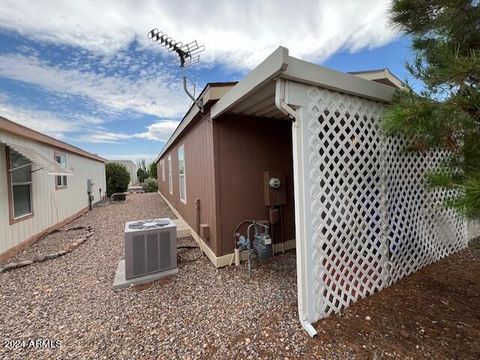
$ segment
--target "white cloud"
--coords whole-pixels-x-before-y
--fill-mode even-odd
[[[46,134],[58,139],[65,139],[65,133],[77,131],[80,129],[79,124],[68,120],[51,112],[13,106],[0,100],[0,115],[12,121]]]
[[[145,159],[147,163],[151,163],[156,158],[156,154],[152,154],[144,153],[142,154],[105,154],[99,155],[102,157],[108,160],[131,160],[135,162],[137,162],[140,160]]]
[[[292,55],[311,60],[321,61],[340,49],[356,51],[364,47],[374,47],[384,45],[399,35],[388,26],[388,9],[392,0],[362,0],[342,1],[332,0],[314,1],[301,1],[275,0],[256,2],[213,0],[208,2],[181,0],[167,2],[154,0],[124,1],[54,1],[4,0],[0,12],[0,26],[20,33],[25,37],[80,47],[98,54],[112,54],[125,47],[134,39],[138,39],[143,46],[153,49],[159,47],[146,40],[146,33],[153,28],[158,27],[176,39],[187,43],[195,39],[206,45],[207,51],[202,55],[204,64],[216,62],[243,69],[252,68],[280,45],[288,47]]]
[[[106,109],[111,109],[119,111],[130,110],[160,116],[173,116],[181,114],[187,103],[186,98],[182,95],[179,82],[173,81],[171,76],[156,70],[154,77],[150,74],[141,75],[136,79],[130,79],[124,76],[112,76],[73,69],[66,69],[56,65],[52,65],[42,62],[38,58],[18,55],[0,55],[0,76],[36,85],[59,94],[66,94],[84,97],[98,104]]]
[[[132,135],[127,134],[123,133],[118,133],[107,131],[90,130],[85,134],[83,134],[75,138],[76,141],[87,143],[99,143],[120,144],[125,143],[125,141],[132,138]]]
[[[91,143],[100,143],[123,144],[132,139],[144,139],[148,140],[166,142],[180,122],[173,120],[160,120],[148,126],[146,131],[144,132],[130,134],[103,130],[89,130],[85,133],[75,138],[76,141]]]
[[[166,142],[171,135],[177,127],[180,121],[172,120],[162,120],[151,125],[147,127],[147,131],[140,133],[134,135],[134,137],[144,139]]]

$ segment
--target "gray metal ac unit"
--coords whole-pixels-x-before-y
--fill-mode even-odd
[[[145,275],[177,268],[177,241],[176,225],[170,218],[162,218],[156,219],[127,222],[125,226],[125,278],[129,279]]]

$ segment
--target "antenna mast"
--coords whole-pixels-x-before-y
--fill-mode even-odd
[[[176,41],[164,33],[155,28],[149,32],[148,31],[147,38],[165,47],[170,51],[176,52],[180,60],[180,67],[183,72],[183,87],[185,92],[200,110],[203,114],[203,103],[202,99],[196,100],[194,96],[189,91],[187,87],[187,79],[185,73],[185,67],[199,62],[200,58],[199,54],[205,50],[205,46],[203,45],[199,46],[196,40],[190,43],[184,45],[183,43]]]

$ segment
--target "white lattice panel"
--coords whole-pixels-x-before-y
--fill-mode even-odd
[[[384,287],[388,276],[387,259],[387,249],[383,236],[381,211],[382,201],[380,190],[381,164],[381,150],[376,125],[382,109],[378,103],[317,88],[310,88],[309,93],[311,100],[308,125],[310,152],[309,157],[312,203],[311,209],[313,218],[312,226],[314,251],[315,271],[316,312],[318,318],[323,317],[344,307],[355,301]]]
[[[442,203],[447,192],[439,190],[428,190],[425,185],[425,173],[440,164],[447,154],[439,151],[423,155],[412,154],[405,151],[405,142],[398,138],[386,138],[385,143],[385,171],[387,183],[386,187],[389,223],[389,243],[391,267],[391,282],[394,282],[429,264],[463,248],[467,245],[466,224],[453,210],[445,209]]]
[[[308,176],[308,191],[311,198],[307,209],[309,222],[307,236],[311,236],[313,247],[315,320],[336,312],[362,297],[372,294],[402,277],[465,246],[466,242],[466,231],[464,222],[452,211],[443,209],[440,205],[444,193],[426,191],[423,182],[425,170],[439,162],[446,155],[440,152],[426,156],[407,155],[401,152],[402,144],[398,139],[385,140],[380,135],[377,126],[384,106],[376,102],[319,88],[311,87],[307,90],[310,103],[304,117],[304,140],[307,144],[308,153],[304,157],[305,161],[304,176]]]

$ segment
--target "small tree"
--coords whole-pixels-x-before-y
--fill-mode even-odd
[[[137,172],[137,176],[139,180],[140,183],[143,183],[146,178],[148,178],[149,175],[145,159],[142,159],[137,162],[138,169]]]
[[[410,90],[398,92],[391,107],[385,112],[382,125],[387,135],[401,135],[411,140],[409,150],[422,153],[434,149],[446,149],[450,155],[443,165],[428,174],[427,180],[432,187],[457,190],[447,200],[446,205],[455,208],[470,218],[480,219],[480,2],[475,0],[395,0],[391,12],[393,23],[412,37],[412,47],[415,54],[415,60],[407,65],[407,70],[424,84],[424,89],[419,95]]]
[[[152,178],[156,179],[158,178],[157,173],[157,164],[154,162],[152,162],[149,166],[149,177]]]
[[[143,188],[145,192],[157,192],[158,188],[157,180],[153,178],[150,177],[146,179],[145,180],[143,184]]]
[[[105,165],[106,173],[106,179],[107,195],[110,196],[114,193],[120,192],[124,192],[128,189],[128,185],[130,181],[130,175],[126,167],[123,165],[115,163],[109,163]]]
[[[137,176],[138,178],[140,183],[143,183],[146,178],[148,178],[148,172],[145,170],[141,168],[139,168],[137,172]]]

